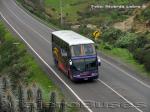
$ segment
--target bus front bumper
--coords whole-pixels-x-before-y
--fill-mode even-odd
[[[82,80],[91,80],[98,79],[99,75],[98,73],[92,73],[89,75],[84,75],[81,73],[82,74],[73,76],[73,80],[77,81]]]

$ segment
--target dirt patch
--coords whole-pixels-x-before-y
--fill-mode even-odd
[[[127,31],[131,29],[132,29],[134,22],[134,16],[132,16],[130,17],[126,20],[122,22],[119,22],[114,24],[114,28],[119,29],[122,31]]]
[[[113,26],[114,28],[119,29],[124,32],[128,31],[132,29],[133,30],[137,33],[142,32],[150,31],[150,27],[148,23],[149,22],[138,22],[140,21],[136,20],[136,16],[141,14],[142,11],[148,7],[149,7],[150,3],[143,5],[146,6],[140,9],[135,9],[133,12],[132,16],[131,16],[127,19],[124,21],[115,23]]]

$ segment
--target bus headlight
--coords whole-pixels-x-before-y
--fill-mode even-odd
[[[69,65],[72,65],[72,61],[70,59],[69,61]]]
[[[92,73],[92,76],[97,76],[99,74],[97,73]]]

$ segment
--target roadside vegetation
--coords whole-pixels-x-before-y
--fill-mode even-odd
[[[18,84],[17,87],[15,94],[13,89],[12,89],[10,80],[7,76],[4,76],[0,77],[0,108],[1,112],[53,112],[57,111],[61,112],[65,112],[65,103],[63,99],[59,104],[57,101],[57,97],[56,92],[52,92],[50,97],[49,100],[50,101],[45,102],[43,99],[43,94],[41,90],[38,86],[34,85],[33,86],[25,87],[21,84]]]
[[[105,31],[104,32],[101,38],[102,40],[101,39],[100,49],[107,53],[115,55],[121,58],[124,58],[124,61],[128,62],[128,64],[132,63],[131,64],[136,66],[140,65],[141,66],[143,70],[142,70],[143,72],[146,68],[148,73],[150,69],[150,59],[149,61],[150,53],[150,46],[149,48],[150,42],[150,33],[146,32],[141,34],[138,34],[130,32],[123,32],[123,33],[119,30],[114,29],[110,29]]]
[[[150,76],[150,59],[149,61],[150,53],[150,5],[149,0],[107,0],[81,0],[83,1],[77,0],[62,0],[63,20],[63,25],[60,25],[60,0],[42,0],[41,4],[38,5],[34,3],[34,0],[17,0],[26,8],[32,13],[33,13],[44,20],[57,26],[64,29],[71,29],[81,34],[93,39],[92,35],[93,31],[99,29],[102,31],[102,35],[100,39],[97,43],[99,46],[99,50],[111,56],[119,58],[140,72],[141,72]],[[104,9],[106,8],[92,10],[90,5],[136,5],[140,6],[144,5],[145,7],[140,8],[122,9]]]
[[[31,55],[27,52],[26,47],[23,43],[16,38],[11,35],[11,33],[9,33],[3,25],[4,24],[0,23],[0,43],[1,41],[0,48],[0,75],[7,75],[12,78],[11,79],[14,85],[14,87],[20,82],[21,82],[26,85],[28,85],[34,83],[35,83],[40,86],[45,94],[45,99],[47,99],[49,95],[48,93],[54,91],[56,91],[62,96],[61,92],[56,87],[49,78],[42,70]]]
[[[64,95],[62,93],[59,88],[55,85],[45,72],[41,69],[39,65],[27,50],[25,44],[23,44],[20,40],[13,36],[12,35],[6,28],[0,20],[0,79],[1,77],[5,77],[10,80],[9,81],[12,88],[12,93],[17,94],[17,90],[20,84],[24,86],[22,87],[29,88],[27,89],[32,88],[36,86],[36,87],[40,88],[41,91],[43,96],[43,100],[46,102],[50,100],[49,99],[50,93],[55,92],[57,96],[57,101],[59,102],[63,99],[65,99]],[[78,110],[77,109],[73,107],[66,107],[66,111],[70,112],[74,112]],[[68,99],[66,99],[66,103]],[[0,93],[2,92],[1,90]]]

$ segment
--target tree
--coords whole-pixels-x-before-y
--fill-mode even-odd
[[[36,101],[37,105],[37,108],[38,112],[42,112],[43,105],[42,102],[42,92],[40,88],[38,88],[37,93]]]
[[[18,89],[18,93],[19,105],[18,104],[19,108],[19,111],[21,112],[25,112],[25,108],[24,104],[25,106],[24,97],[24,93],[23,92],[21,84]]]
[[[59,112],[65,112],[65,101],[63,99],[60,104],[60,107]]]
[[[56,93],[54,92],[51,93],[49,108],[49,112],[56,112]]]

